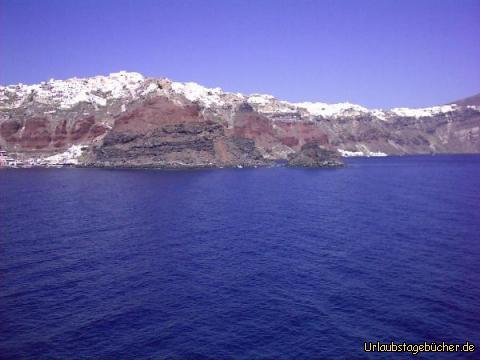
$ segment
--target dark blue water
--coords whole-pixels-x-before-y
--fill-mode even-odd
[[[479,358],[480,337],[480,156],[441,156],[350,160],[348,168],[333,170],[315,170],[280,168],[185,171],[143,171],[76,169],[0,170],[0,358],[52,359],[235,358],[307,359],[314,358],[412,358],[411,354],[364,354],[363,341],[403,342],[444,341],[463,343],[468,340],[477,345],[477,354],[445,356],[422,354],[416,358]]]

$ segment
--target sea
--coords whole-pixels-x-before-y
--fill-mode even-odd
[[[274,168],[186,170],[181,171],[60,168],[56,169],[12,169],[0,170],[0,359],[444,359],[480,359],[480,155],[446,156],[418,156],[348,159],[345,168],[333,169]],[[475,352],[390,352],[364,351],[368,344],[425,344],[474,344]]]

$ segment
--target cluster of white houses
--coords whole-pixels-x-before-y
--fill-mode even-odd
[[[4,150],[0,150],[0,168],[25,168],[38,167],[42,167],[59,166],[43,159],[22,159],[17,156],[17,154],[10,154]]]
[[[0,167],[19,167],[23,166],[23,162],[22,162],[15,158],[9,156],[7,152],[4,150],[0,150]]]

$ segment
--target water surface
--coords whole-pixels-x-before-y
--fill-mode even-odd
[[[119,359],[144,358],[274,358],[278,359],[343,358],[390,358],[382,354],[363,354],[363,341],[447,341],[463,343],[468,339],[480,348],[480,156],[422,157],[351,159],[347,168],[332,170],[292,169],[288,168],[179,171],[81,169],[24,169],[0,171],[0,358],[62,359],[85,358]],[[419,358],[469,358],[464,354],[446,356],[423,355]],[[398,353],[391,358],[412,358]]]

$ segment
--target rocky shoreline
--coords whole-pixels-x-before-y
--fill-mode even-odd
[[[128,168],[174,168],[249,167],[269,166],[281,160],[289,166],[314,167],[342,167],[342,156],[374,156],[447,153],[480,153],[480,101],[446,105],[421,109],[398,108],[389,110],[367,109],[356,104],[292,103],[276,99],[272,96],[258,94],[246,95],[223,92],[220,88],[209,89],[194,83],[179,83],[164,79],[146,78],[137,73],[121,72],[104,76],[82,79],[55,80],[35,85],[14,85],[0,88],[0,167],[57,167],[62,166]]]
[[[282,160],[266,162],[261,164],[239,165],[217,165],[213,164],[201,165],[170,164],[166,165],[157,164],[148,166],[140,165],[133,165],[83,164],[51,164],[33,165],[21,163],[12,165],[1,165],[0,170],[13,169],[47,169],[51,168],[55,169],[64,168],[91,169],[108,169],[131,170],[159,170],[172,171],[191,170],[214,169],[241,169],[285,167],[296,168],[329,168],[334,169],[348,166],[343,159],[351,157],[357,158],[386,157],[408,157],[413,156],[432,157],[437,155],[448,156],[461,156],[468,155],[475,156],[479,153],[444,153],[442,154],[416,154],[396,155],[374,156],[339,156],[336,154],[331,158],[323,158],[313,159],[307,155],[292,156],[290,161]]]

